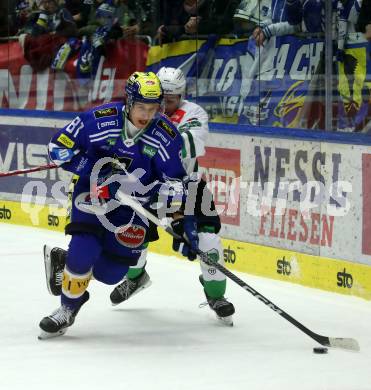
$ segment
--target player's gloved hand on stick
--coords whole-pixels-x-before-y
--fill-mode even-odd
[[[199,248],[199,239],[197,229],[197,221],[195,216],[191,215],[185,215],[184,217],[174,220],[171,224],[173,229],[175,233],[184,238],[183,240],[173,238],[173,250],[180,252],[191,261],[195,260],[197,256],[197,251]]]
[[[114,199],[117,191],[120,187],[120,183],[118,180],[120,176],[114,172],[111,166],[107,166],[100,169],[99,175],[97,179],[96,186],[93,186],[92,191],[92,196],[99,199],[99,200],[103,200]]]

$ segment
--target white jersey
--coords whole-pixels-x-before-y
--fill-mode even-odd
[[[170,116],[170,120],[176,125],[183,138],[182,161],[187,174],[197,171],[196,158],[205,154],[205,143],[209,133],[208,122],[208,115],[202,107],[192,102],[185,100],[184,99],[178,109]]]

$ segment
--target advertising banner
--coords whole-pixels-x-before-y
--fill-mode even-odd
[[[200,166],[200,171],[203,177],[208,183],[208,187],[212,193],[215,205],[222,222],[226,224],[240,226],[239,201],[239,182],[241,162],[240,155],[240,150],[234,149],[206,147],[206,155],[198,159]]]
[[[47,145],[52,135],[56,130],[51,127],[5,125],[0,125],[0,171],[5,172],[36,167],[42,165],[49,164]],[[0,185],[0,192],[3,199],[30,201],[37,203],[53,202],[65,206],[66,195],[68,190],[68,185],[71,175],[67,172],[59,168],[1,178]]]
[[[147,69],[156,71],[162,66],[180,67],[186,75],[188,81],[187,88],[188,98],[194,99],[206,109],[212,122],[296,128],[325,129],[325,82],[324,43],[322,39],[287,35],[270,37],[261,48],[257,48],[253,39],[230,39],[210,37],[207,41],[184,41],[150,48],[147,63]],[[360,33],[352,37],[352,43],[346,45],[342,59],[334,63],[333,74],[334,79],[333,100],[333,115],[337,120],[337,129],[345,131],[361,131],[371,119],[371,110],[368,101],[370,94],[371,84],[367,76],[371,68],[371,58],[368,53],[371,47]]]
[[[371,146],[345,144],[233,134],[212,133],[207,142],[206,155],[199,159],[200,170],[207,181],[223,224],[221,233],[224,238],[306,254],[367,264],[371,264]],[[34,126],[0,125],[0,171],[4,172],[47,164],[47,144],[55,128],[50,121],[50,127]],[[60,168],[0,179],[0,198],[40,203],[47,201],[61,207],[68,189],[69,175]],[[2,218],[6,219],[9,213],[2,209]]]
[[[229,210],[238,209],[239,227],[225,221],[222,228],[222,237],[314,255],[353,261],[371,265],[370,238],[371,205],[369,197],[370,191],[371,147],[331,143],[259,137],[252,137],[222,134],[214,134],[209,139],[208,146],[214,148],[223,148],[227,151],[240,150],[241,166],[241,175],[238,179],[239,197],[226,195],[225,199],[238,202],[236,206],[228,205],[224,208]],[[222,155],[215,154],[214,166],[222,165]]]

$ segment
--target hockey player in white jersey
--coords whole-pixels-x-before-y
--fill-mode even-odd
[[[205,154],[205,144],[208,134],[208,116],[204,109],[198,105],[184,99],[186,86],[186,80],[183,72],[179,69],[164,67],[157,73],[164,91],[164,101],[165,113],[177,127],[183,139],[182,161],[188,175],[197,175],[198,168],[197,157]],[[226,276],[215,268],[200,262],[202,274],[199,279],[204,289],[208,305],[225,324],[233,325],[232,316],[235,310],[233,304],[227,301],[224,296],[226,289]],[[218,215],[209,216],[203,215],[201,208],[203,192],[208,192],[211,200],[211,193],[207,190],[205,181],[200,180],[198,187],[195,213],[198,219],[199,241],[199,248],[220,264],[224,265],[223,249],[218,234],[220,227],[220,220]],[[144,250],[136,266],[130,267],[128,273],[121,283],[112,291],[110,298],[113,306],[123,302],[140,291],[150,286],[151,280],[145,268],[148,250]],[[44,256],[48,270],[47,275],[48,290],[54,295],[60,295],[60,279],[58,270],[63,269],[65,253],[64,249],[44,247]],[[196,259],[196,254],[189,250],[188,246],[174,239],[173,249],[180,252],[185,256],[192,260]],[[156,241],[158,237],[156,226],[150,223],[148,242]],[[173,229],[177,229],[177,221],[173,221]],[[215,211],[215,205],[211,201],[211,209]]]

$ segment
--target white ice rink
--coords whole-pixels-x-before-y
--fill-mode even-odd
[[[198,304],[205,299],[198,281],[199,265],[151,254],[147,268],[154,285],[116,308],[110,305],[109,294],[112,288],[93,281],[90,285],[91,299],[81,310],[75,323],[64,336],[46,341],[38,341],[38,323],[43,316],[51,313],[59,304],[58,298],[49,295],[45,285],[42,254],[43,243],[66,247],[67,240],[62,234],[31,228],[0,224],[1,289],[0,310],[0,389],[95,390],[129,389],[134,390],[237,390],[298,389],[371,390],[371,303],[357,299],[242,274],[238,275],[313,331],[328,336],[353,337],[359,340],[361,353],[332,350],[326,355],[314,355],[312,349],[316,343],[237,285],[229,282],[227,295],[236,307],[235,326],[231,328],[220,326],[208,308],[199,309]]]

